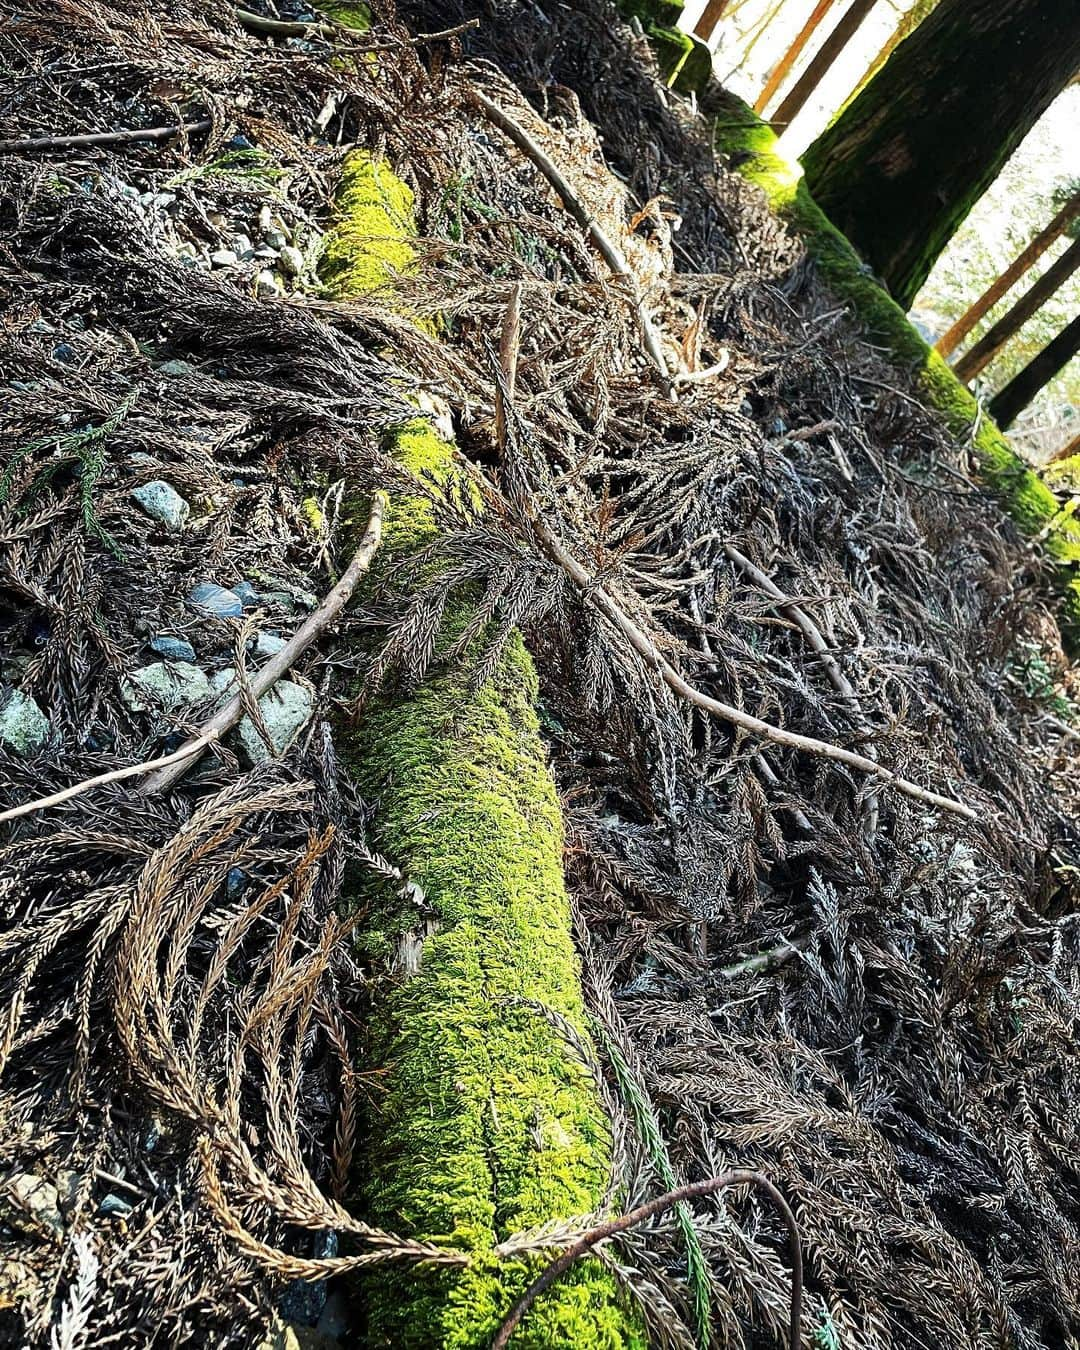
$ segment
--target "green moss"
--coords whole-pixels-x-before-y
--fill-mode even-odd
[[[586,1037],[587,1033],[562,865],[561,814],[537,727],[535,671],[519,637],[513,637],[494,678],[479,691],[459,663],[441,670],[413,691],[390,690],[373,702],[344,741],[343,753],[365,797],[375,803],[378,843],[424,892],[425,913],[395,897],[374,907],[367,951],[398,945],[411,930],[420,968],[385,985],[366,1048],[367,1067],[381,1068],[361,1182],[367,1215],[381,1225],[476,1254],[467,1270],[381,1268],[366,1277],[369,1346],[464,1349],[486,1345],[509,1307],[537,1272],[539,1259],[498,1261],[492,1248],[519,1230],[593,1210],[605,1188],[612,1146],[594,1082],[551,1023],[521,1001],[539,1001]],[[347,163],[338,200],[339,218],[326,252],[326,276],[344,298],[385,284],[411,260],[411,196],[385,163],[357,153]],[[514,1340],[523,1349],[617,1350],[645,1344],[635,1316],[625,1308],[613,1279],[597,1262],[583,1262],[537,1303]],[[431,540],[437,527],[428,500],[400,495],[390,503],[376,577],[391,581],[401,562]],[[392,448],[401,463],[437,486],[456,481],[452,448],[418,418],[396,432]],[[460,600],[447,614],[440,642],[451,643],[469,619],[470,603]]]
[[[1022,530],[1039,537],[1058,566],[1059,620],[1071,649],[1080,651],[1080,526],[1045,481],[1024,463],[1007,439],[939,354],[920,337],[901,308],[880,285],[847,240],[814,201],[798,167],[778,152],[775,134],[743,102],[726,92],[713,96],[715,148],[729,155],[742,175],[763,190],[773,209],[799,231],[823,275],[870,333],[913,378],[927,404],[940,414],[950,432],[961,440],[971,437],[983,479]]]
[[[371,24],[371,12],[369,6],[360,0],[352,0],[351,4],[343,0],[324,0],[317,6],[320,11],[344,26],[362,32],[369,31]]]

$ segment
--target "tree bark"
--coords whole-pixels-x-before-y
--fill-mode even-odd
[[[874,6],[877,0],[853,0],[850,6],[820,49],[770,121],[777,130],[781,131],[794,120]]]
[[[1021,411],[1028,406],[1045,385],[1058,374],[1080,349],[1080,313],[1052,341],[991,400],[988,410],[1003,430],[1011,426]]]
[[[941,356],[947,357],[957,348],[967,335],[1057,239],[1080,215],[1080,190],[1062,208],[1053,219],[1027,246],[1010,265],[943,336],[935,346]]]
[[[708,0],[706,5],[694,28],[694,35],[706,42],[710,40],[728,5],[729,0]]]
[[[946,243],[1047,106],[1080,69],[1080,12],[1073,0],[941,0],[933,11],[896,50],[876,77],[809,149],[803,159],[809,187],[818,203],[861,252],[901,305],[909,306]]]
[[[1080,237],[1070,246],[1021,297],[954,366],[956,377],[969,384],[985,367],[1018,330],[1049,300],[1060,287],[1080,266]]]
[[[763,89],[754,105],[754,111],[760,115],[764,114],[765,110],[813,34],[836,0],[817,0],[815,7],[801,30],[771,72]]]
[[[849,98],[848,103],[865,87],[884,65],[900,42],[907,38],[914,30],[934,9],[939,0],[916,0],[915,4],[902,16],[893,32],[883,45]]]

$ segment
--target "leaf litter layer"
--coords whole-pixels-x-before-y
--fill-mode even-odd
[[[211,120],[211,130],[174,141],[5,157],[0,619],[4,676],[47,711],[56,739],[31,761],[2,750],[0,808],[165,750],[207,707],[154,717],[123,698],[150,633],[182,631],[207,666],[243,668],[256,622],[286,628],[348,559],[357,494],[403,484],[381,441],[421,403],[451,418],[475,492],[446,498],[421,481],[442,532],[412,566],[386,578],[302,667],[320,714],[283,760],[248,768],[222,750],[164,799],[115,784],[18,823],[2,847],[3,1129],[10,1174],[72,1181],[62,1238],[8,1206],[5,1263],[10,1335],[46,1344],[141,1343],[151,1317],[162,1341],[257,1344],[285,1281],[334,1273],[328,1231],[354,1242],[348,1260],[431,1255],[342,1209],[357,1129],[379,1088],[351,1058],[385,972],[354,954],[339,904],[345,890],[399,883],[337,758],[326,713],[358,683],[410,686],[456,660],[488,679],[514,629],[522,629],[542,676],[541,715],[562,789],[587,993],[613,1099],[620,1207],[733,1166],[764,1170],[794,1202],[807,1255],[807,1336],[847,1346],[1059,1346],[1079,1331],[1077,1206],[1075,838],[1071,743],[1042,689],[1062,661],[1038,559],[968,476],[968,457],[860,336],[756,194],[710,154],[707,123],[659,88],[645,46],[603,6],[586,1],[485,15],[463,40],[415,46],[388,11],[364,38],[378,59],[343,60],[343,38],[259,38],[220,8],[29,4],[5,35],[3,138]],[[620,1237],[604,1258],[640,1297],[655,1343],[729,1345],[771,1344],[783,1334],[789,1290],[783,1230],[774,1216],[729,1193]],[[346,144],[383,152],[418,193],[418,265],[386,294],[338,305],[309,284],[285,296],[258,294],[257,268],[211,269],[201,259],[269,205],[315,253]],[[740,734],[673,695],[595,605],[599,587],[697,689],[780,727],[848,747],[977,811],[976,823],[938,812],[840,764]],[[637,310],[542,176],[480,110],[476,87],[528,129],[626,257],[679,394],[673,403],[644,356]],[[257,582],[261,616],[232,623],[195,614],[183,599],[198,581]],[[174,536],[131,506],[130,488],[165,478],[193,505],[191,524]],[[496,435],[499,332],[516,286],[522,311],[515,387]],[[473,14],[437,6],[406,15],[415,29],[450,28]],[[436,638],[464,595],[478,618],[452,645]],[[552,536],[594,579],[584,592],[552,558]]]

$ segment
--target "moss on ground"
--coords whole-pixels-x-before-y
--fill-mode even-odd
[[[798,167],[779,153],[775,135],[741,100],[726,92],[709,100],[716,111],[713,140],[717,149],[730,156],[741,174],[763,190],[772,208],[798,231],[830,287],[848,304],[872,337],[884,346],[895,363],[910,373],[928,406],[939,412],[949,431],[960,440],[971,438],[983,480],[1026,534],[1039,536],[1056,567],[1060,621],[1065,638],[1074,654],[1080,647],[1080,526],[1045,480],[1024,463],[1009,441],[939,354],[926,343],[846,239],[814,201]]]
[[[594,1081],[553,1024],[521,1001],[542,1002],[585,1038],[586,1024],[562,865],[561,813],[537,728],[535,671],[519,637],[514,636],[493,679],[478,691],[461,665],[444,668],[413,691],[392,690],[374,701],[345,740],[344,753],[364,796],[375,804],[378,842],[423,892],[427,916],[417,972],[387,985],[370,1045],[382,1073],[361,1184],[368,1213],[379,1224],[476,1254],[467,1270],[384,1269],[368,1276],[368,1345],[462,1350],[486,1345],[509,1307],[536,1274],[538,1259],[499,1261],[492,1248],[515,1232],[594,1209],[606,1185],[612,1144]],[[340,213],[324,256],[324,276],[343,300],[387,283],[411,261],[412,195],[386,163],[357,152],[348,161],[337,200]],[[582,1262],[538,1302],[515,1337],[516,1347],[616,1350],[645,1344],[635,1314],[626,1308],[613,1278],[596,1262]],[[431,540],[436,528],[428,500],[400,495],[390,503],[376,576],[391,578],[397,565]],[[452,449],[420,418],[397,431],[392,448],[401,463],[436,484],[455,478]],[[413,927],[424,929],[415,906],[396,899],[374,910],[367,939],[372,949],[390,949]],[[446,617],[441,642],[449,643],[469,619],[469,604],[462,600]]]

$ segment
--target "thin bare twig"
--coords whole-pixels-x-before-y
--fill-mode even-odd
[[[219,738],[220,732],[211,728],[202,733],[199,737],[186,743],[173,753],[134,765],[110,771],[72,785],[51,795],[18,805],[0,813],[0,824],[62,803],[93,788],[155,771],[167,770],[190,759]]]
[[[250,682],[248,694],[256,700],[290,669],[309,646],[330,624],[350,598],[360,578],[368,569],[380,542],[383,516],[386,502],[385,494],[376,492],[367,526],[359,546],[342,577],[284,647],[261,668]],[[161,769],[145,782],[142,789],[143,795],[155,795],[171,788],[195,761],[201,749],[192,741],[193,753],[182,761]],[[239,721],[244,711],[244,698],[240,692],[232,696],[205,725],[199,736],[204,737],[212,731],[221,737]]]
[[[358,31],[337,23],[287,21],[275,19],[238,7],[234,12],[241,26],[253,34],[285,38],[306,38],[314,34],[334,40],[346,39],[352,49],[366,51],[389,51],[450,38],[479,26],[479,20],[475,18],[441,31],[417,34],[393,43],[373,44],[357,42]]]
[[[645,310],[634,275],[621,252],[605,233],[562,173],[546,153],[520,124],[476,87],[470,89],[470,96],[493,124],[497,126],[538,168],[558,194],[566,208],[590,237],[612,272],[625,281],[630,301],[638,320],[645,350],[659,374],[666,398],[673,397],[673,384],[656,332]]]
[[[734,1186],[749,1185],[764,1191],[772,1199],[788,1230],[792,1271],[791,1311],[789,1333],[789,1350],[801,1350],[801,1315],[803,1272],[801,1241],[797,1222],[791,1208],[778,1188],[763,1173],[742,1169],[733,1169],[716,1177],[684,1186],[647,1203],[620,1217],[606,1221],[585,1233],[543,1271],[514,1305],[491,1343],[491,1350],[504,1350],[525,1314],[539,1296],[577,1260],[597,1244],[631,1228],[681,1203],[710,1195]]]
[[[195,122],[140,129],[127,129],[114,131],[76,134],[63,136],[49,136],[19,140],[0,140],[0,154],[19,153],[45,149],[122,144],[140,140],[160,141],[182,133],[191,134],[211,129],[213,122],[209,119],[201,119]]]

